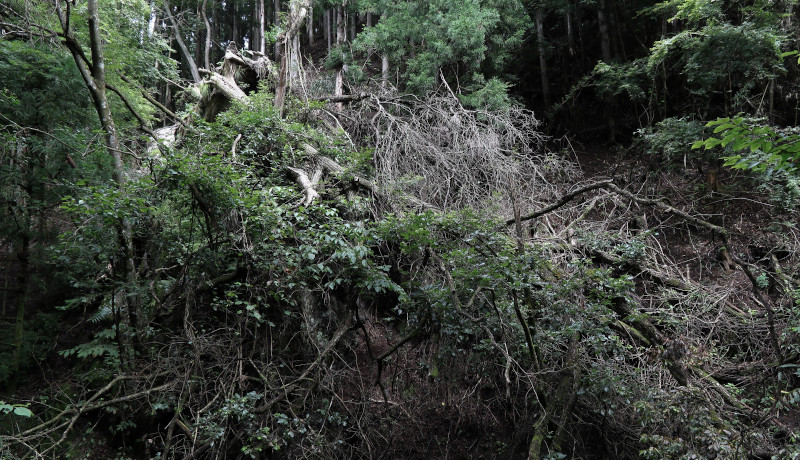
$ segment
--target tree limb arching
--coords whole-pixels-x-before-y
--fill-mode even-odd
[[[170,23],[174,31],[174,36],[181,51],[189,67],[190,73],[195,83],[200,83],[201,79],[197,65],[182,38],[182,35],[177,21],[172,13],[172,9],[168,0],[163,0],[164,8]]]

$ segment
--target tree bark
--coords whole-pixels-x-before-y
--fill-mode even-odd
[[[120,144],[107,97],[105,65],[99,19],[97,0],[87,0],[87,7],[91,62],[86,57],[80,44],[69,29],[70,4],[68,2],[66,14],[62,11],[60,2],[57,3],[58,14],[62,26],[65,43],[71,54],[91,96],[105,136],[106,149],[111,157],[113,165],[112,178],[119,188],[125,183]],[[124,264],[122,271],[125,275],[125,280],[131,289],[136,285],[137,275],[131,225],[127,219],[122,218],[117,227]],[[132,337],[137,337],[136,330],[138,322],[138,295],[132,294],[127,296],[127,307]],[[168,15],[172,15],[167,4]],[[173,25],[177,25],[172,17]]]
[[[351,42],[355,39],[358,21],[358,15],[354,13],[351,13],[347,15],[349,16],[351,20],[349,22],[350,28],[349,41]]]
[[[179,26],[172,13],[171,7],[168,0],[164,0],[165,12],[174,31],[174,35],[179,48],[182,54],[187,61],[190,73],[195,83],[199,83],[201,80],[199,72],[195,61],[182,38]]]
[[[242,46],[243,42],[239,39],[239,21],[238,6],[238,2],[232,2],[232,39],[238,46]]]
[[[309,47],[313,46],[314,42],[314,13],[313,0],[309,0],[308,15],[307,24],[306,22],[307,31],[306,29],[307,35],[308,45]]]
[[[281,54],[281,62],[275,100],[275,106],[279,108],[282,116],[286,92],[290,87],[299,85],[301,81],[301,62],[299,40],[299,36],[302,24],[308,15],[309,0],[291,0],[289,10],[289,16],[286,25],[286,30],[279,35],[276,43],[279,43],[284,50]]]
[[[566,12],[565,17],[567,36],[568,51],[570,56],[575,56],[575,43],[571,12],[570,13],[569,8]]]
[[[339,48],[346,40],[346,18],[344,14],[344,5],[336,5],[336,44]],[[340,66],[336,71],[335,78],[334,96],[341,96],[343,93],[343,78],[344,66]],[[337,111],[341,111],[343,107],[341,103],[336,104]]]
[[[280,0],[274,0],[274,26],[279,28],[280,22],[280,17],[281,9]],[[282,51],[282,46],[277,39],[274,46],[274,59],[277,63],[281,57]]]
[[[543,17],[542,8],[537,8],[535,12],[535,19],[537,38],[538,49],[543,100],[545,108],[550,108],[550,98],[549,83],[546,58],[546,49],[543,25]]]
[[[324,15],[324,27],[327,43],[327,48],[329,52],[332,47],[332,38],[331,15],[331,9],[327,9]]]
[[[381,85],[384,89],[388,83],[389,67],[389,63],[388,56],[385,52],[381,56]]]
[[[265,29],[266,27],[266,18],[265,5],[264,0],[258,0],[258,38],[257,47],[258,51],[262,53],[266,53]]]
[[[205,27],[205,36],[204,59],[205,69],[211,69],[210,60],[210,52],[212,44],[211,36],[212,34],[211,26],[207,16],[207,8],[208,0],[203,0],[201,11]]]
[[[601,49],[601,53],[603,61],[608,63],[612,60],[611,53],[610,36],[609,34],[607,16],[607,0],[599,0],[597,17],[598,15],[598,21]]]
[[[203,54],[202,53],[203,48],[201,39],[205,35],[199,20],[198,19],[194,33],[194,40],[195,46],[194,53],[194,59],[195,63],[202,63]],[[201,19],[202,15],[201,10],[202,4],[198,2],[196,5],[195,18]]]

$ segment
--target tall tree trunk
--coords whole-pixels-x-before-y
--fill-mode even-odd
[[[313,0],[309,0],[309,5],[308,16],[306,24],[307,30],[306,29],[307,35],[308,45],[309,47],[313,46],[314,42],[314,13]]]
[[[346,18],[344,14],[344,5],[336,5],[336,41],[337,47],[341,47],[346,40]],[[340,66],[337,70],[335,76],[335,82],[334,95],[339,96],[343,95],[343,78],[344,66]],[[343,109],[343,103],[337,103],[336,107],[339,112]]]
[[[598,21],[602,58],[604,62],[611,62],[611,48],[607,17],[607,0],[599,0],[598,9]]]
[[[332,33],[331,18],[332,14],[331,13],[332,9],[328,9],[325,13],[324,18],[324,23],[325,33],[327,41],[327,48],[329,52],[332,47]]]
[[[598,22],[601,45],[601,51],[603,62],[611,62],[611,48],[607,17],[607,0],[599,0],[598,9]],[[609,93],[604,99],[604,110],[605,118],[608,123],[609,139],[610,143],[615,141],[616,129],[614,118],[614,113],[615,101],[613,96]]]
[[[247,48],[257,51],[259,46],[258,33],[259,4],[261,2],[257,1],[254,3],[253,14],[253,18],[256,18],[256,21],[252,22],[248,34],[249,39]]]
[[[535,19],[539,57],[540,71],[544,108],[550,108],[550,98],[549,83],[546,58],[546,47],[543,26],[543,15],[541,7],[535,10]]]
[[[367,11],[366,16],[366,27],[368,27],[368,28],[373,26],[373,15],[371,11]]]
[[[204,59],[205,69],[211,69],[210,60],[210,52],[212,44],[211,38],[212,34],[211,26],[207,16],[207,8],[208,0],[203,0],[202,9],[202,17],[204,22],[205,28],[205,36]]]
[[[201,25],[198,19],[194,33],[194,59],[195,63],[202,63],[203,54],[202,53],[202,42],[201,40],[204,35],[204,32]],[[197,2],[195,14],[195,18],[201,18],[201,10],[202,4]]]
[[[346,18],[343,4],[336,6],[336,44],[341,45],[345,43],[347,39],[346,34]]]
[[[283,49],[281,58],[276,91],[275,106],[279,108],[282,116],[286,92],[291,87],[298,87],[301,83],[301,61],[299,41],[302,24],[308,14],[309,0],[291,0],[289,7],[289,12],[286,24],[286,30],[279,35],[277,41]]]
[[[238,6],[238,2],[232,2],[232,39],[237,45],[237,47],[241,47],[243,44],[239,37],[239,21]]]
[[[98,11],[97,0],[87,0],[88,27],[91,55],[91,63],[86,57],[80,44],[69,28],[70,3],[66,2],[67,10],[65,15],[61,7],[61,2],[56,3],[65,43],[71,53],[93,101],[105,138],[106,149],[113,162],[112,178],[119,188],[125,183],[124,169],[119,140],[107,97],[106,84],[105,63]],[[117,229],[121,247],[123,266],[120,271],[124,274],[128,289],[134,291],[137,280],[137,275],[131,225],[129,219],[122,217]],[[129,323],[131,338],[137,338],[139,296],[134,293],[126,296],[128,314],[126,319]]]
[[[277,28],[280,24],[280,17],[281,9],[280,0],[274,0],[273,5],[274,3],[274,26]],[[277,63],[280,60],[282,51],[282,46],[277,40],[274,46],[274,59]]]
[[[570,56],[575,56],[575,41],[572,20],[571,12],[568,8],[565,15],[565,21],[567,36],[568,51]]]
[[[385,52],[381,56],[381,85],[384,89],[388,83],[389,67],[389,63],[388,56]]]
[[[184,58],[187,62],[192,78],[195,83],[199,83],[201,80],[199,72],[195,61],[182,38],[179,26],[172,13],[171,7],[168,0],[164,0],[165,12],[174,31],[174,35],[179,48]]]
[[[257,47],[258,51],[265,54],[266,52],[266,42],[265,38],[266,20],[266,16],[264,0],[259,0],[258,3],[259,7],[258,14],[258,27],[259,29]]]
[[[775,79],[774,77],[770,79],[769,86],[768,117],[770,123],[774,123],[775,119],[774,114],[775,87]]]

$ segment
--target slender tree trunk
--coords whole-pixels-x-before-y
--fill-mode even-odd
[[[368,27],[368,28],[373,26],[373,15],[371,11],[367,11],[366,16],[366,27]]]
[[[259,7],[258,18],[258,26],[259,30],[257,46],[258,51],[265,54],[266,52],[266,42],[265,38],[266,22],[266,16],[265,5],[264,0],[259,0],[258,3]]]
[[[336,42],[337,46],[341,46],[346,40],[346,18],[344,14],[344,5],[336,5]],[[334,96],[341,96],[343,93],[343,78],[344,66],[342,66],[337,69],[335,77],[335,81]],[[337,103],[336,107],[339,112],[343,109],[343,103]]]
[[[607,0],[599,0],[598,9],[598,18],[599,32],[601,44],[601,53],[604,62],[611,62],[611,48],[607,17]],[[609,142],[615,142],[616,130],[614,118],[614,113],[615,101],[613,96],[609,94],[604,99],[604,111],[605,117],[608,123],[609,137]]]
[[[105,135],[105,145],[113,163],[112,178],[118,187],[122,187],[125,180],[120,144],[107,97],[105,66],[97,0],[87,0],[88,27],[91,55],[91,63],[87,62],[83,49],[69,28],[69,2],[65,15],[60,2],[56,3],[66,45],[70,51],[91,96]],[[131,224],[124,216],[119,223],[117,229],[120,242],[123,262],[122,272],[129,289],[135,291],[137,276]],[[128,314],[126,320],[129,321],[131,337],[137,338],[139,298],[135,293],[126,296]]]
[[[203,48],[201,39],[203,38],[204,32],[200,22],[198,20],[194,33],[194,62],[202,64],[203,54],[202,50]],[[198,3],[196,6],[195,17],[199,19],[202,16],[201,11],[202,4]]]
[[[535,19],[539,57],[540,71],[544,108],[550,108],[550,99],[549,82],[547,69],[545,37],[543,27],[543,14],[541,8],[537,8],[535,12]]]
[[[604,62],[611,62],[611,48],[607,17],[607,0],[599,0],[598,9],[598,21],[602,58]]]
[[[769,113],[768,115],[770,123],[774,123],[774,111],[775,89],[775,78],[771,78],[769,85]]]
[[[179,48],[184,58],[187,62],[192,78],[195,83],[199,83],[201,80],[199,72],[195,61],[182,38],[179,26],[171,11],[171,7],[168,1],[164,0],[165,12],[174,31],[174,35]]]
[[[205,28],[205,36],[204,59],[205,69],[211,69],[210,58],[210,52],[212,44],[211,38],[212,34],[211,26],[207,16],[207,10],[208,0],[203,0],[202,9],[202,17],[204,22]]]
[[[568,8],[565,15],[565,22],[567,34],[567,38],[568,50],[570,56],[575,56],[575,42],[573,28],[571,13]]]
[[[357,27],[358,19],[358,15],[354,13],[349,13],[348,15],[350,18],[350,32],[349,41],[351,42],[355,39]]]
[[[274,0],[274,24],[276,28],[280,25],[280,17],[281,9],[280,0]],[[276,41],[274,48],[274,59],[277,63],[280,60],[282,51],[281,49],[281,45]]]
[[[307,35],[308,45],[309,47],[313,46],[314,42],[314,11],[313,0],[309,0],[309,8],[307,22],[306,21],[307,31],[306,29]]]
[[[260,1],[255,1],[253,11],[253,17],[257,19],[251,24],[249,33],[248,48],[258,52],[259,46],[260,41],[258,38],[258,27],[259,9],[259,5]]]
[[[345,43],[347,39],[346,34],[346,18],[344,9],[344,5],[336,5],[336,44],[341,45]]]
[[[287,91],[290,87],[296,87],[301,85],[301,74],[300,33],[302,25],[308,14],[309,0],[291,0],[289,7],[289,12],[286,24],[286,30],[282,32],[283,35],[279,37],[278,41],[284,49],[281,57],[275,101],[275,106],[280,109],[280,114],[283,115],[283,110],[285,98]]]
[[[332,28],[331,24],[332,20],[331,19],[332,15],[331,13],[331,9],[327,9],[325,13],[325,17],[324,21],[325,31],[327,42],[327,48],[329,52],[332,47]]]
[[[384,89],[388,84],[389,68],[389,63],[388,56],[385,52],[381,56],[381,85]]]
[[[238,6],[238,2],[232,2],[232,39],[237,45],[237,47],[241,47],[244,43],[240,40],[239,33],[239,21]]]

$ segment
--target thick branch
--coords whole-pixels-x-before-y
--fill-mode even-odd
[[[574,191],[564,196],[557,202],[540,210],[519,218],[519,221],[524,221],[531,220],[551,212],[563,206],[579,195],[589,191],[601,188],[606,188],[613,183],[611,179],[594,183]],[[513,218],[506,221],[506,226],[514,225],[517,220]]]
[[[307,206],[313,203],[315,199],[319,198],[319,193],[315,190],[314,185],[305,172],[300,169],[292,167],[286,167],[294,176],[296,180],[301,186],[303,189],[303,193],[304,197],[300,204]]]

